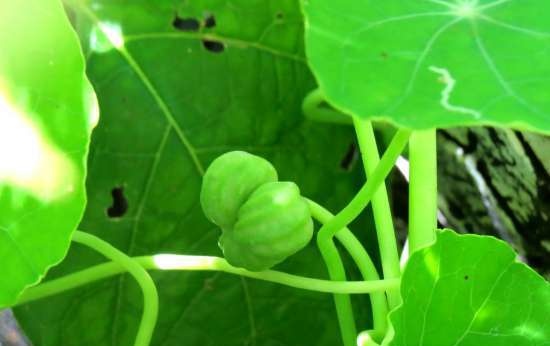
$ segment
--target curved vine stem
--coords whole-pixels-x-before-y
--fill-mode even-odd
[[[342,339],[344,346],[354,346],[357,334],[357,329],[355,321],[350,296],[343,294],[334,294],[333,299],[334,299],[336,311]],[[322,245],[318,245],[324,261],[326,265],[329,276],[332,280],[345,281],[346,277],[345,269],[344,265],[332,238],[331,238]]]
[[[385,291],[399,286],[399,280],[354,281],[341,282],[303,277],[282,272],[270,270],[259,272],[253,272],[232,266],[223,258],[208,256],[195,256],[171,254],[156,254],[158,255],[134,257],[130,259],[143,269],[154,270],[187,271],[219,271],[251,278],[280,284],[296,288],[325,293],[346,294],[362,294]],[[24,291],[17,301],[16,305],[24,304],[53,295],[103,279],[126,272],[126,267],[120,263],[114,261],[101,264],[55,279],[48,281]]]
[[[378,242],[383,273],[384,278],[399,278],[401,274],[398,250],[393,223],[393,219],[389,203],[388,196],[385,184],[382,183],[373,195],[372,206],[377,233]],[[373,128],[370,121],[355,117],[353,118],[364,168],[367,178],[372,175],[380,160],[379,153]],[[388,302],[391,310],[400,304],[401,300],[400,291],[396,289],[387,292]]]
[[[130,273],[136,280],[141,287],[144,299],[144,305],[142,317],[134,345],[137,346],[149,346],[155,326],[157,321],[159,300],[157,290],[154,282],[146,270],[128,256],[101,239],[91,234],[79,231],[76,231],[73,236],[72,241],[89,247],[100,253],[113,261],[126,271]]]
[[[379,280],[379,276],[373,262],[365,249],[352,232],[347,228],[343,228],[334,235],[351,256],[362,274],[364,280]],[[373,313],[373,319],[374,327],[378,335],[384,335],[387,327],[387,322],[386,318],[388,313],[388,308],[385,296],[383,292],[371,293],[371,302]],[[314,201],[308,200],[313,217],[323,224],[328,222],[335,216]]]
[[[361,213],[371,200],[380,185],[384,183],[386,177],[393,167],[398,157],[405,147],[410,135],[410,131],[406,130],[399,130],[392,140],[385,153],[377,166],[372,173],[367,181],[348,205],[321,227],[317,235],[317,244],[325,262],[331,278],[337,278],[345,281],[345,274],[344,267],[334,243],[333,238],[339,230],[344,228]],[[334,298],[342,335],[345,345],[355,345],[355,339],[357,334],[351,304],[349,297],[341,295],[335,295]]]
[[[322,227],[318,234],[319,242],[322,244],[331,238],[341,229],[345,227],[359,215],[370,202],[374,194],[380,185],[383,184],[386,177],[392,169],[397,159],[405,147],[410,136],[411,131],[402,129],[397,132],[377,166],[372,173],[367,181],[348,205],[337,214],[327,223]]]
[[[323,107],[323,103],[325,102],[325,97],[321,89],[319,88],[310,92],[304,99],[302,105],[302,110],[305,116],[309,119],[314,121],[337,124],[348,125],[352,125],[352,119],[348,116],[333,109],[328,107]]]

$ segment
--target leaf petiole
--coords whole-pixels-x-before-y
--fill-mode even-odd
[[[437,163],[436,140],[436,129],[429,129],[431,130],[414,131],[411,136],[409,144],[410,178],[409,185],[409,252],[410,254],[419,249],[432,243],[435,239],[435,232],[437,228]]]
[[[389,203],[388,196],[385,184],[382,182],[372,197],[372,206],[382,266],[384,278],[399,278],[401,274],[397,245],[393,223],[393,219]],[[371,122],[357,117],[353,117],[354,125],[359,145],[364,168],[367,178],[373,174],[380,160],[378,149],[374,132]],[[387,291],[388,303],[391,310],[401,303],[401,298],[399,289]]]

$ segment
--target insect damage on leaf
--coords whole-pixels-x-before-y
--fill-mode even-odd
[[[473,115],[476,118],[481,118],[482,114],[478,111],[459,106],[453,105],[450,104],[451,93],[455,87],[456,81],[447,69],[433,66],[429,66],[429,70],[439,75],[441,77],[437,80],[445,85],[445,87],[441,93],[441,105],[446,109],[452,112],[464,113]]]

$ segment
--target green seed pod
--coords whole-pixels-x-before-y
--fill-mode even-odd
[[[291,182],[270,182],[262,185],[255,190],[241,207],[234,227],[224,229],[219,244],[223,251],[225,257],[230,264],[254,271],[266,270],[281,262],[307,245],[313,236],[313,223],[307,201],[301,196],[298,186]]]
[[[233,151],[222,155],[214,160],[208,168],[204,175],[200,197],[200,202],[203,210],[208,219],[219,226],[223,229],[232,228],[237,219],[239,209],[252,193],[260,186],[265,183],[277,181],[277,172],[270,162],[260,157],[241,151]]]
[[[225,154],[214,160],[205,173],[200,198],[205,215],[222,229],[219,245],[229,263],[233,265],[255,271],[268,269],[281,262],[307,245],[313,234],[313,223],[307,202],[301,195],[296,184],[289,182],[277,182],[277,173],[273,166],[262,158],[240,151],[233,151]]]

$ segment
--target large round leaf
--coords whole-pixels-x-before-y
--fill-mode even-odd
[[[306,47],[311,66],[329,101],[339,108],[356,116],[388,120],[398,125],[415,129],[464,125],[491,124],[550,132],[550,99],[547,92],[550,88],[550,23],[546,14],[550,9],[550,2],[543,0],[455,0],[416,0],[412,1],[392,0],[379,1],[375,0],[302,0],[306,18]]]
[[[0,32],[0,255],[1,266],[0,287],[0,307],[14,302],[17,296],[26,286],[38,282],[48,268],[62,259],[66,253],[72,233],[81,218],[85,203],[84,179],[85,171],[85,159],[91,129],[96,116],[96,101],[91,87],[84,74],[84,64],[77,37],[69,24],[60,2],[56,0],[28,0],[24,1],[0,1],[0,21],[2,25]]]
[[[405,303],[390,314],[395,336],[383,344],[395,346],[409,345],[438,346],[539,346],[548,345],[550,338],[550,284],[526,265],[516,261],[516,255],[507,244],[495,238],[475,235],[459,235],[449,230],[439,233],[435,244],[413,254],[408,262],[403,276],[401,291]]]

